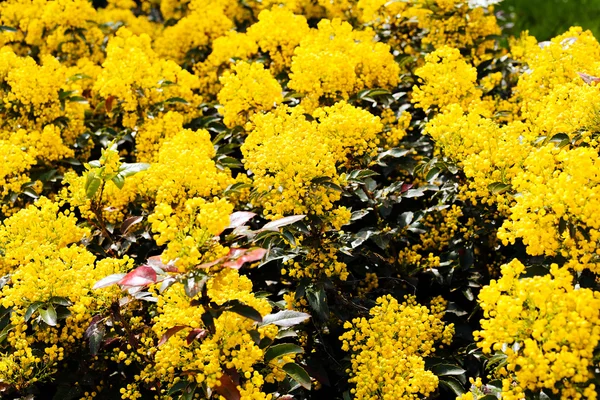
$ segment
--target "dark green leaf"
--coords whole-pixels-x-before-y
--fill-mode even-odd
[[[60,297],[54,296],[56,297],[51,297],[49,300],[50,303],[59,305],[67,307],[72,305],[71,301],[64,297]]]
[[[165,103],[179,103],[187,105],[190,103],[188,101],[180,97],[173,97],[166,100],[165,99]]]
[[[41,308],[39,309],[39,313],[42,319],[47,325],[52,326],[56,326],[57,322],[57,316],[55,308],[51,305],[49,305],[45,308]]]
[[[321,287],[316,289],[312,288],[308,288],[306,291],[306,296],[308,300],[310,306],[324,322],[329,319],[329,309],[327,304],[325,290]]]
[[[461,375],[465,373],[466,371],[458,366],[449,364],[439,364],[432,367],[431,370],[434,374],[438,376],[457,375]]]
[[[27,309],[24,317],[25,321],[26,323],[31,317],[38,309],[42,304],[42,302],[33,302]]]
[[[236,304],[227,310],[235,313],[258,322],[262,322],[263,318],[259,312],[253,308],[247,305],[243,304]]]
[[[308,390],[312,389],[311,388],[311,381],[310,377],[306,371],[299,365],[295,363],[286,363],[282,368],[293,380],[297,382],[303,387]]]
[[[439,380],[439,383],[447,388],[451,391],[457,396],[460,396],[465,393],[465,390],[462,384],[455,378],[451,376],[447,376]]]
[[[269,347],[266,351],[264,355],[264,362],[267,363],[272,360],[279,357],[289,354],[296,354],[304,352],[303,348],[297,345],[289,343],[282,343]]]

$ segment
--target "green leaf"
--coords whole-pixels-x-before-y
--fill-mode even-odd
[[[493,195],[500,194],[504,193],[512,189],[512,186],[509,184],[505,184],[501,182],[496,182],[489,185],[488,184],[488,189]]]
[[[24,318],[26,323],[31,317],[38,309],[42,304],[43,303],[38,301],[31,304],[27,309]]]
[[[306,290],[306,296],[310,306],[324,322],[329,319],[329,309],[326,300],[326,295],[324,290],[322,287],[316,288],[318,289],[310,288]]]
[[[311,382],[310,377],[306,371],[301,366],[293,362],[285,364],[282,368],[293,380],[297,382],[303,387],[308,390],[312,389],[311,388]]]
[[[47,308],[40,308],[39,311],[40,315],[42,319],[47,325],[52,326],[56,326],[57,322],[57,316],[55,308],[51,305],[48,305]]]
[[[165,103],[179,103],[187,105],[190,103],[188,101],[180,97],[173,97],[166,100],[165,99]]]
[[[440,376],[457,375],[461,375],[463,374],[467,371],[463,369],[456,365],[446,364],[439,364],[432,367],[431,370],[435,375]]]
[[[267,363],[272,360],[279,357],[289,354],[298,354],[304,352],[303,348],[297,345],[289,343],[278,344],[270,347],[266,350],[264,357],[264,362]]]
[[[67,307],[72,305],[71,301],[64,297],[53,296],[55,297],[51,297],[49,300],[50,303],[59,305]]]
[[[227,310],[242,316],[253,320],[258,322],[262,322],[263,320],[261,315],[258,311],[251,307],[247,305],[239,303],[234,305]]]
[[[17,32],[17,29],[15,28],[3,25],[0,25],[0,33],[3,32],[8,32],[13,33]]]
[[[91,200],[95,195],[99,188],[100,188],[102,181],[93,171],[90,171],[87,176],[86,181],[84,188],[86,193],[86,197]]]
[[[124,177],[120,174],[117,174],[116,176],[112,178],[112,182],[120,189],[121,189],[124,187],[125,181]]]
[[[272,324],[282,327],[291,327],[299,324],[305,321],[310,318],[309,314],[297,311],[289,310],[285,310],[276,313],[267,315],[264,317],[261,325],[265,325]]]
[[[125,178],[134,175],[139,172],[146,170],[150,168],[150,164],[146,163],[123,163],[119,169],[119,173]]]
[[[88,102],[86,98],[79,96],[73,96],[68,99],[70,103],[71,102],[83,104],[88,104]]]
[[[460,396],[465,393],[465,390],[462,384],[456,378],[449,376],[442,378],[438,382],[447,388],[451,391],[457,396]]]

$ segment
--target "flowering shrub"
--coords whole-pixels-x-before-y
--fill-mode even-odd
[[[174,0],[152,1],[109,0],[102,7],[86,0],[9,0],[0,3],[0,392],[2,398],[242,399],[542,399],[596,399],[600,367],[600,249],[600,85],[600,44],[592,34],[576,27],[542,44],[525,32],[518,38],[503,35],[491,0]]]

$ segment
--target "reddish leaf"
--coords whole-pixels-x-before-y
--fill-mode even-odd
[[[586,84],[591,85],[594,83],[599,83],[600,81],[600,77],[596,77],[585,73],[578,72],[578,74]]]
[[[212,389],[227,400],[241,400],[241,395],[235,384],[230,376],[226,374],[223,374],[220,379],[220,385],[212,388]]]
[[[157,275],[155,271],[152,267],[146,265],[142,265],[130,272],[118,282],[119,285],[136,287],[137,286],[145,286],[156,282],[157,278]]]
[[[249,262],[257,261],[263,258],[267,251],[266,249],[259,248],[252,250],[243,249],[237,248],[232,248],[228,255],[229,261],[222,263],[224,267],[235,269],[240,269],[244,263]]]
[[[153,256],[148,258],[146,262],[148,266],[155,267],[167,272],[179,272],[179,271],[172,261],[167,264],[163,264],[161,257],[161,256],[156,255],[158,256]]]
[[[249,212],[239,211],[241,212],[236,212],[230,215],[230,223],[228,227],[226,228],[230,229],[233,229],[244,225],[256,215],[255,213]]]
[[[115,98],[114,96],[109,96],[105,101],[105,107],[107,112],[111,112]]]
[[[201,340],[205,338],[208,334],[208,331],[204,329],[198,328],[196,328],[191,330],[186,339],[187,345],[191,344],[194,340]]]
[[[161,338],[158,344],[158,346],[160,346],[167,342],[171,336],[172,336],[178,332],[186,328],[188,328],[188,326],[183,326],[179,325],[171,328],[166,331]]]
[[[405,193],[406,192],[414,186],[411,184],[403,184],[401,188],[401,193]]]
[[[126,235],[129,231],[131,227],[139,223],[143,220],[143,216],[136,216],[125,219],[121,225],[121,234]]]

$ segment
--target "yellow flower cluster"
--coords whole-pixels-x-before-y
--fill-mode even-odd
[[[220,380],[225,373],[232,370],[239,371],[242,381],[239,385],[240,392],[247,394],[249,399],[270,399],[272,395],[267,395],[260,390],[265,381],[273,381],[274,376],[271,372],[255,369],[255,365],[263,362],[264,350],[259,348],[250,334],[255,330],[261,339],[266,338],[274,339],[278,331],[277,326],[269,325],[257,327],[255,321],[230,311],[226,311],[214,320],[215,331],[189,344],[185,340],[190,330],[184,330],[172,336],[155,354],[156,364],[143,372],[142,380],[149,381],[157,378],[170,383],[176,383],[176,372],[187,372],[191,379],[199,384],[205,384],[213,388],[220,384]],[[191,306],[189,297],[185,295],[182,284],[175,284],[170,290],[159,296],[158,305],[159,311],[152,329],[158,337],[174,326],[181,325],[196,329],[208,329],[200,320],[204,310],[202,306]],[[252,292],[252,282],[246,277],[240,276],[236,270],[225,269],[212,277],[207,283],[207,296],[219,306],[229,301],[236,300],[255,309],[264,316],[272,310],[267,300],[256,298]]]
[[[296,15],[284,8],[274,8],[271,10],[263,10],[258,16],[258,21],[249,28],[247,32],[248,37],[258,44],[261,51],[268,54],[271,60],[270,68],[275,74],[285,69],[289,69],[295,49],[306,36],[310,34],[310,30],[305,17],[301,15]]]
[[[530,278],[520,278],[525,269],[517,259],[502,267],[502,277],[497,281],[493,281],[480,292],[479,301],[485,317],[481,322],[482,331],[476,333],[480,346],[485,353],[502,352],[507,355],[507,365],[500,372],[503,377],[503,399],[522,399],[526,390],[536,391],[546,389],[570,399],[595,399],[597,395],[593,383],[594,351],[600,339],[600,294],[592,290],[573,287],[571,275],[568,270],[553,264],[549,275]]]
[[[306,95],[303,99],[303,105],[309,110],[314,109],[322,97],[330,99],[342,98],[347,99],[361,89],[374,87],[389,88],[397,84],[400,69],[393,56],[388,45],[374,41],[374,34],[371,30],[359,31],[353,30],[351,25],[338,19],[332,21],[326,20],[320,21],[316,30],[312,30],[300,43],[296,49],[292,61],[290,79],[288,87]]]
[[[417,399],[421,396],[427,396],[436,390],[439,378],[425,368],[424,358],[435,352],[435,344],[439,341],[449,345],[454,333],[453,324],[446,325],[441,320],[445,309],[443,302],[437,301],[430,309],[417,303],[414,297],[408,296],[402,304],[391,296],[387,295],[377,299],[377,305],[371,309],[369,318],[358,318],[344,324],[344,328],[349,330],[340,337],[343,350],[352,352],[352,366],[350,382],[357,386],[352,390],[355,399]]]
[[[596,202],[597,142],[594,136],[597,130],[595,105],[600,101],[600,93],[595,85],[585,81],[584,77],[599,75],[600,45],[590,33],[574,28],[540,47],[527,35],[513,43],[513,51],[527,66],[527,72],[520,75],[509,108],[516,111],[512,121],[505,123],[493,115],[507,105],[488,97],[479,89],[490,82],[477,82],[476,70],[464,60],[456,49],[442,48],[426,57],[427,64],[416,72],[425,82],[414,90],[412,101],[421,108],[440,110],[427,125],[426,131],[434,140],[443,154],[460,164],[467,178],[470,200],[497,204],[502,212],[509,216],[497,233],[505,245],[522,239],[530,255],[563,256],[577,269],[589,268],[596,271],[598,226],[590,217],[600,205]],[[503,193],[509,190],[519,193],[514,199]],[[499,78],[491,75],[491,83]],[[567,145],[571,140],[576,144],[572,147]]]
[[[220,80],[223,86],[219,92],[217,97],[219,102],[223,107],[224,122],[226,126],[231,127],[238,125],[243,125],[257,112],[270,110],[283,101],[282,89],[279,83],[263,65],[259,63],[253,63],[239,62],[233,68],[234,74],[228,71],[224,73]]]
[[[95,282],[108,275],[131,268],[133,261],[126,256],[122,259],[107,258],[95,263],[95,256],[77,243],[91,232],[76,226],[76,218],[68,212],[60,213],[58,204],[41,197],[36,204],[20,211],[6,220],[0,228],[0,248],[4,254],[0,270],[1,274],[10,273],[10,282],[0,290],[0,306],[11,309],[10,322],[11,326],[7,338],[9,353],[0,353],[0,380],[22,389],[32,380],[43,378],[56,371],[57,363],[63,359],[65,353],[76,350],[92,315],[108,307],[116,294],[113,290],[98,294],[91,289]],[[44,321],[33,324],[28,319]]]
[[[199,79],[173,62],[160,57],[152,48],[151,39],[146,33],[139,36],[122,27],[108,43],[106,60],[102,64],[103,68],[94,85],[94,90],[107,101],[116,101],[125,113],[123,124],[131,129],[144,120],[144,115],[140,112],[158,103],[165,102],[169,103],[173,99],[180,99],[192,105],[198,105],[201,100],[200,96],[194,93],[195,89],[199,88]],[[174,107],[180,111],[195,116],[190,107],[184,104],[175,103]]]
[[[280,106],[271,113],[255,115],[252,121],[252,129],[242,147],[245,165],[254,175],[253,184],[256,191],[262,195],[260,201],[266,215],[275,218],[288,214],[298,214],[313,213],[320,215],[332,209],[333,203],[341,197],[338,191],[322,186],[315,187],[312,181],[318,178],[328,178],[334,183],[339,182],[334,155],[318,133],[316,124],[305,118],[303,109],[299,107],[291,108]]]
[[[162,256],[164,262],[176,260],[176,265],[183,270],[193,267],[203,261],[213,261],[204,259],[201,250],[208,250],[221,257],[228,249],[223,249],[218,243],[210,240],[215,236],[220,234],[229,224],[229,216],[233,210],[233,206],[224,199],[216,199],[211,202],[207,202],[201,198],[189,198],[183,205],[183,209],[175,213],[168,204],[160,203],[155,207],[154,212],[149,218],[153,231],[157,233],[154,238],[159,246],[167,243],[167,248]]]

